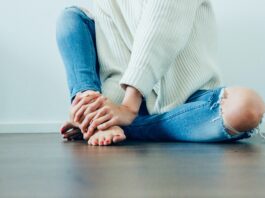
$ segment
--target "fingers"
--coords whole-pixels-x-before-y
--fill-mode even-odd
[[[98,112],[94,112],[89,114],[87,115],[86,115],[84,119],[80,125],[80,128],[83,134],[85,134],[87,132],[88,128],[89,125],[91,121],[95,116],[97,113]]]
[[[72,104],[73,106],[77,104],[82,98],[90,95],[92,96],[92,95],[96,96],[100,96],[100,92],[98,91],[89,90],[82,92],[83,93],[79,92],[77,93],[74,100],[73,100]]]
[[[113,117],[111,116],[113,115],[109,114],[109,109],[106,107],[102,107],[104,108],[99,109],[97,114],[96,115],[93,119],[88,129],[89,134],[90,133],[93,132],[95,128],[102,123],[106,122],[107,121]]]
[[[88,96],[81,99],[75,106],[71,107],[70,112],[70,119],[73,123],[76,116],[77,111],[84,105],[88,104],[93,100],[99,96],[91,95],[93,96]]]
[[[88,114],[95,111],[96,110],[102,106],[106,100],[106,96],[105,98],[103,95],[98,97],[89,99],[87,101],[85,100],[82,101],[82,99],[74,108],[77,110],[73,110],[74,118],[74,122],[76,122],[80,123],[80,119],[83,114],[87,115]],[[87,105],[84,105],[85,102]],[[88,102],[89,104],[87,104]]]
[[[104,123],[103,123],[96,127],[100,130],[104,130],[109,128],[109,127],[117,125],[118,122],[116,117],[112,117],[111,119]]]
[[[82,114],[82,115],[77,123],[79,124],[79,127],[80,125],[84,120],[86,116],[87,115]]]
[[[74,122],[75,122],[79,123],[88,105],[84,105],[79,108],[81,109],[78,109],[76,113],[74,118]]]
[[[88,132],[92,132],[101,124],[111,119],[111,115],[109,114],[107,114],[103,116],[95,120],[94,119],[88,129]]]
[[[89,129],[83,136],[84,139],[87,140],[95,133],[95,129],[98,130],[102,130],[98,128],[100,127],[95,127],[91,126],[93,127],[91,130],[89,126]],[[98,126],[104,126],[105,129],[106,127],[106,129],[112,126],[115,126],[117,122],[115,118],[113,120],[113,118],[108,121]],[[123,141],[122,140],[122,139],[120,140],[119,137],[117,141]],[[91,124],[92,126],[92,123]]]
[[[89,104],[89,107],[87,107],[84,113],[86,115],[92,112],[93,112],[101,107],[102,107],[102,106],[106,100],[107,98],[102,95],[103,96],[98,97],[93,103]]]
[[[86,140],[87,140],[97,132],[98,132],[98,130],[95,130],[91,131],[87,131],[87,132],[83,134],[83,138]]]

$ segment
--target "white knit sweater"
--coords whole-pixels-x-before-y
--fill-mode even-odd
[[[96,35],[97,49],[100,66],[100,77],[102,84],[102,93],[116,103],[120,104],[125,94],[124,85],[131,85],[141,92],[146,101],[147,107],[150,114],[166,112],[184,103],[187,98],[194,92],[199,89],[211,89],[222,85],[221,73],[216,64],[216,24],[214,15],[210,1],[206,0],[97,0],[93,14],[96,25]]]

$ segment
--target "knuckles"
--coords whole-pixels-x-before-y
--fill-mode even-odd
[[[85,113],[88,114],[90,111],[91,113],[91,108],[92,107],[88,106]]]

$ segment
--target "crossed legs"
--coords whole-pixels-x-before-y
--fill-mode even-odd
[[[94,22],[83,14],[81,11],[76,8],[69,8],[63,12],[57,26],[57,37],[58,43],[66,68],[71,99],[71,101],[78,91],[91,90],[100,90],[100,83],[96,71],[96,65],[97,63],[95,49],[94,26]],[[221,103],[223,119],[228,132],[233,135],[247,131],[256,127],[260,122],[265,112],[265,105],[262,99],[258,93],[251,89],[243,87],[226,87]],[[104,142],[102,145],[108,144],[108,140],[116,141],[113,135],[118,132],[117,127],[112,130],[113,134],[111,135],[100,133],[90,139],[90,143],[95,144],[100,144]],[[72,124],[66,123],[63,128],[64,130],[73,128]],[[77,48],[82,43],[83,48]],[[74,134],[76,128],[72,130]],[[90,57],[86,55],[90,53]],[[122,140],[126,138],[121,137]],[[78,32],[78,28],[81,30]],[[76,53],[80,51],[77,55]]]

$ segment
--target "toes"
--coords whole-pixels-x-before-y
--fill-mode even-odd
[[[89,145],[92,145],[92,140],[95,138],[92,137],[91,136],[87,142]]]
[[[88,143],[89,144],[94,146],[98,145],[98,134],[95,134],[89,138]]]
[[[98,144],[100,145],[104,145],[105,137],[102,133],[98,139]]]
[[[67,132],[63,134],[63,138],[70,140],[74,140],[81,139],[79,138],[81,133],[80,134],[80,130],[76,129],[73,128],[73,129],[68,130]]]
[[[122,141],[126,139],[126,136],[123,134],[118,134],[120,135],[115,135],[112,140],[114,143],[117,143]]]
[[[120,130],[108,129],[110,130],[98,131],[93,135],[89,138],[88,143],[88,144],[92,145],[96,145],[103,146],[109,145],[113,143],[117,143],[122,141],[126,139],[126,137],[123,132],[123,131],[119,129]]]
[[[104,146],[105,145],[110,145],[112,142],[113,135],[111,134],[109,134],[105,136]]]
[[[62,134],[66,133],[69,129],[73,128],[73,126],[70,122],[66,121],[60,128],[61,134]]]
[[[97,146],[98,144],[98,138],[97,137],[93,139],[91,143],[93,146]]]

